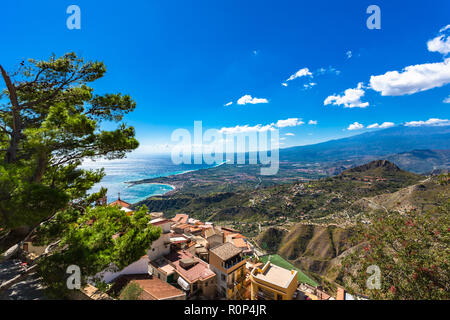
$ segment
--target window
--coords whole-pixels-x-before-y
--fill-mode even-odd
[[[221,275],[221,279],[222,281],[226,281],[226,276],[222,274]]]

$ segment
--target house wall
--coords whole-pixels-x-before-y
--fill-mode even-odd
[[[155,260],[161,257],[170,253],[170,234],[168,233],[163,233],[157,240],[152,242],[151,248],[147,250],[147,253],[150,260]]]
[[[223,262],[217,255],[210,251],[210,257],[209,261],[211,270],[216,273],[217,291],[219,293],[224,291],[227,298],[234,299],[238,299],[240,296],[236,296],[237,290],[233,285],[231,292],[228,288],[228,285],[233,283],[233,273],[236,280],[239,276],[241,274],[245,275],[246,260],[244,260],[229,269],[226,269],[222,266]]]
[[[103,279],[104,282],[109,283],[113,281],[118,277],[122,275],[141,274],[148,274],[148,264],[149,260],[147,256],[144,256],[139,260],[133,263],[121,270],[117,272],[105,271],[103,271],[99,273],[92,278],[91,277],[92,283],[94,280],[93,278],[98,278]]]

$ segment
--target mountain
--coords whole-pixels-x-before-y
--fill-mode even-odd
[[[145,204],[151,211],[164,211],[168,216],[172,216],[180,210],[199,219],[209,221],[237,221],[254,222],[269,221],[277,219],[316,219],[329,217],[348,208],[350,204],[364,197],[370,197],[388,192],[393,192],[423,180],[424,177],[399,169],[396,165],[385,160],[377,160],[364,165],[347,170],[337,176],[311,181],[299,181],[256,188],[242,189],[226,192],[214,192],[206,194],[189,194],[181,192],[176,192],[168,196],[158,196],[149,198],[139,203],[139,205]]]
[[[418,183],[401,188],[394,192],[388,192],[369,197],[362,197],[351,204],[341,212],[335,214],[332,222],[313,223],[306,221],[297,223],[288,229],[280,226],[270,226],[259,233],[255,240],[259,246],[273,254],[278,254],[296,266],[316,277],[320,277],[324,280],[334,282],[340,275],[340,265],[343,258],[352,251],[358,249],[359,245],[352,247],[349,240],[354,232],[352,225],[344,225],[339,222],[348,221],[352,216],[389,210],[400,214],[413,211],[419,214],[426,211],[431,211],[449,199],[450,193],[448,186],[449,176],[446,177],[430,177]],[[397,170],[392,164],[385,162],[375,162],[350,170],[345,173],[366,174],[371,171],[384,168],[392,172]]]
[[[374,156],[378,157],[387,155],[400,153],[423,149],[434,150],[450,150],[450,126],[433,126],[411,127],[401,125],[395,127],[364,133],[346,138],[334,140],[312,145],[288,148],[280,150],[280,159],[286,161],[306,162],[347,160],[361,157]]]
[[[402,169],[417,173],[436,173],[442,171],[448,170],[450,167],[450,150],[412,150],[412,151],[389,155],[383,158],[396,164]]]

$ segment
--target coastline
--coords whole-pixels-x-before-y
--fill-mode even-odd
[[[179,188],[175,185],[167,183],[149,182],[144,182],[147,180],[154,180],[163,178],[167,178],[197,171],[202,170],[214,168],[221,166],[227,163],[229,161],[227,160],[226,160],[221,163],[220,163],[208,168],[204,168],[189,170],[187,170],[180,172],[169,174],[153,178],[134,181],[126,181],[125,183],[129,185],[129,187],[131,187],[137,185],[146,184],[150,185],[165,186],[170,187],[172,190],[167,191],[161,194],[157,194],[149,195],[145,199],[155,196],[162,196],[170,194],[176,191]],[[134,204],[141,202],[140,201],[137,202],[132,204]]]

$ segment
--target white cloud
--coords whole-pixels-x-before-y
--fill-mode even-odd
[[[350,50],[346,52],[347,57],[348,59],[352,58],[352,50],[351,52]]]
[[[426,121],[413,121],[405,123],[405,126],[415,127],[426,126],[445,126],[450,125],[450,120],[446,119],[442,119],[432,118]]]
[[[387,72],[383,75],[375,76],[371,76],[370,81],[370,85],[372,89],[378,92],[381,92],[382,96],[398,96],[416,93],[445,85],[450,83],[450,57],[439,63],[430,63],[405,67],[401,72],[395,71],[391,71]]]
[[[367,128],[371,129],[374,128],[387,128],[395,126],[395,123],[391,122],[385,122],[380,125],[377,123],[367,126]]]
[[[283,138],[278,139],[283,141],[287,139],[285,137],[281,137]]]
[[[261,124],[257,124],[259,125],[251,126],[247,125],[241,126],[238,125],[234,127],[224,127],[219,130],[218,129],[219,133],[228,134],[234,134],[252,132],[256,132],[273,131],[274,127],[271,125],[266,125],[262,126]]]
[[[318,123],[318,121],[316,120],[311,120],[307,123],[310,125],[317,125]]]
[[[301,125],[305,123],[298,118],[291,118],[284,120],[279,120],[275,123],[264,125],[258,124],[254,126],[246,125],[242,126],[238,125],[234,127],[224,127],[219,130],[218,129],[219,133],[228,134],[235,134],[251,132],[257,132],[272,131],[278,128],[293,127]],[[286,135],[291,135],[290,133]]]
[[[297,78],[301,77],[308,76],[312,77],[313,76],[311,72],[310,72],[308,68],[304,68],[299,70],[294,74],[292,75],[285,81],[291,81]]]
[[[244,95],[244,96],[240,98],[237,102],[240,105],[244,105],[249,103],[251,104],[268,103],[268,100],[264,98],[252,98],[252,96],[250,95]]]
[[[448,31],[446,31],[450,29],[450,25],[446,25],[448,26],[442,28],[439,32],[440,33],[438,36],[427,42],[427,47],[430,52],[438,52],[444,55],[447,55],[450,51],[450,35]]]
[[[312,87],[317,85],[317,83],[311,82],[307,84],[304,84],[304,88],[307,89],[313,88]]]
[[[333,95],[326,98],[323,105],[330,105],[328,104],[339,105],[344,105],[345,108],[353,108],[355,107],[364,108],[370,105],[368,102],[362,102],[361,99],[364,96],[365,92],[363,88],[363,83],[358,83],[357,88],[345,90],[344,94],[343,96],[339,95]]]
[[[283,86],[287,87],[289,85],[286,83],[282,83]]]
[[[225,106],[229,106],[233,104],[233,102],[229,102],[224,105]]]
[[[449,96],[442,101],[445,103],[450,103],[450,96]]]
[[[365,127],[361,124],[357,122],[352,123],[354,124],[348,125],[350,126],[346,129],[349,130],[359,130],[364,128]]]
[[[289,127],[293,127],[298,126],[303,124],[305,123],[298,118],[288,118],[290,119],[282,120],[278,120],[278,122],[274,125],[277,126],[279,128]]]
[[[318,69],[315,73],[318,75],[322,75],[326,74],[326,73],[339,75],[342,72],[338,70],[331,66],[330,65],[327,69],[323,68],[323,67]]]
[[[287,133],[284,135],[289,136],[295,136],[295,134],[293,133]]]

